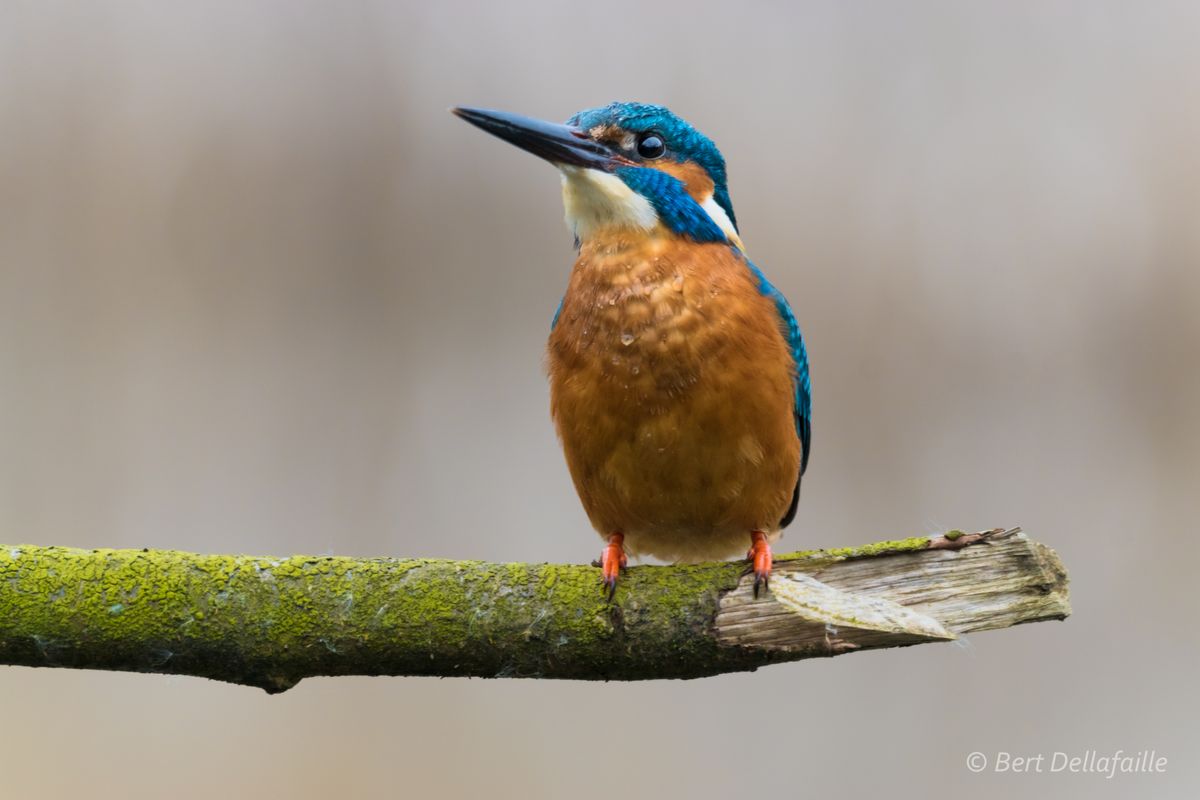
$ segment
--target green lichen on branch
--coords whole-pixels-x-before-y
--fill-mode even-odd
[[[728,667],[712,645],[692,633],[712,621],[720,591],[736,586],[741,568],[737,563],[691,566],[664,571],[640,566],[627,571],[616,605],[607,604],[597,585],[597,571],[587,566],[298,556],[284,559],[193,554],[170,551],[94,550],[25,546],[0,549],[0,650],[6,663],[183,672],[282,690],[306,675],[385,674],[608,678],[627,679],[691,673],[699,662]]]
[[[801,657],[783,650],[728,645],[713,631],[718,612],[742,581],[745,565],[737,562],[666,567],[634,566],[623,575],[615,603],[608,603],[598,584],[598,570],[590,566],[463,561],[294,556],[287,558],[195,554],[154,550],[88,550],[34,546],[0,546],[0,663],[187,674],[282,691],[308,676],[357,674],[618,679],[701,677]],[[928,537],[851,548],[780,556],[818,565],[846,559],[910,555],[930,546]]]
[[[780,554],[775,557],[775,561],[789,561],[798,560],[828,563],[849,559],[915,552],[928,549],[932,538],[925,535],[895,540],[886,540],[864,545],[827,549],[819,549]],[[961,535],[961,531],[950,531]]]

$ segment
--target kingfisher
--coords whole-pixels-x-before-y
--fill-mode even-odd
[[[729,194],[725,159],[711,139],[661,105],[619,102],[578,112],[563,125],[496,110],[456,106],[452,112],[471,124],[553,164],[561,174],[566,221],[579,253],[551,327],[547,351],[552,415],[577,493],[592,524],[605,542],[597,566],[610,602],[628,556],[648,555],[676,563],[728,558],[747,546],[755,596],[769,588],[773,543],[794,518],[811,445],[811,381],[805,344],[795,314],[785,297],[747,256]]]

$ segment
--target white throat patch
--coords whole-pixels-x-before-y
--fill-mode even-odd
[[[583,240],[599,229],[611,227],[651,230],[658,224],[658,216],[649,200],[631,189],[616,175],[593,169],[567,166],[560,166],[563,184],[563,195],[566,223],[578,239]]]

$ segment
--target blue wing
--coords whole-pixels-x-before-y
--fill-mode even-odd
[[[556,326],[560,316],[566,299],[564,294],[553,315],[550,328],[552,332]]]
[[[801,442],[802,454],[800,473],[801,478],[807,467],[811,443],[811,415],[812,405],[811,382],[808,357],[799,325],[794,313],[784,295],[769,281],[761,270],[747,258],[746,263],[758,281],[758,288],[766,296],[773,301],[783,324],[783,331],[792,356],[795,370],[794,393],[794,413],[796,429]],[[790,523],[795,515],[799,496],[800,480],[799,476],[791,504],[781,523],[781,528]]]

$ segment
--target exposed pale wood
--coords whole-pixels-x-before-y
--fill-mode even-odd
[[[623,575],[614,603],[608,604],[598,584],[599,571],[589,566],[324,557],[204,556],[170,551],[88,550],[32,546],[0,546],[0,664],[120,670],[195,675],[282,692],[306,677],[322,675],[421,675],[624,680],[697,677],[861,649],[950,640],[958,634],[1068,616],[1067,575],[1053,551],[1018,532],[1000,530],[779,556],[770,592],[755,601],[744,563],[632,568]]]
[[[954,539],[935,537],[926,550],[829,562],[820,552],[777,564],[772,586],[774,596],[755,599],[747,582],[722,598],[716,620],[717,637],[724,643],[792,653],[833,654],[866,648],[885,647],[951,639],[957,634],[1007,627],[1025,622],[1065,618],[1070,612],[1065,571],[1055,552],[1015,529],[963,535]],[[823,595],[824,604],[817,611],[779,600],[779,596],[802,592],[805,582],[818,581],[841,596]],[[878,602],[904,607],[915,616],[882,624],[871,616]]]

